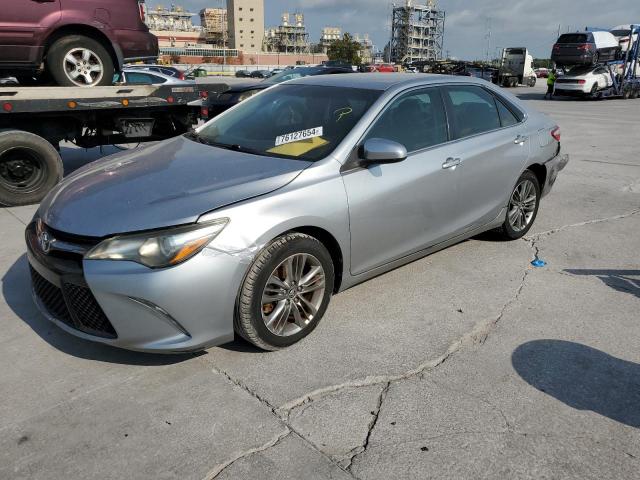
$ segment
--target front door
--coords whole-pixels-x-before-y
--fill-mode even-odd
[[[458,180],[458,170],[452,162],[446,163],[454,148],[448,143],[448,128],[440,88],[433,87],[410,91],[391,101],[387,107],[368,132],[361,143],[370,138],[381,138],[395,141],[405,146],[409,154],[407,159],[399,163],[378,165],[347,171],[343,176],[349,206],[351,241],[351,271],[355,276],[425,248],[451,236],[456,229]]]
[[[511,192],[529,156],[531,140],[531,135],[522,121],[524,117],[486,89],[475,85],[456,85],[443,88],[444,97],[457,149],[454,155],[461,159],[459,185],[459,203],[461,220],[465,231],[487,224],[496,218],[507,204]]]
[[[2,0],[2,11],[0,15],[0,64],[32,64],[36,63],[43,47],[43,33],[60,19],[60,0]]]

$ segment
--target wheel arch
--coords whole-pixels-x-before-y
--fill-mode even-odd
[[[289,234],[287,233],[302,233],[313,237],[320,241],[328,251],[332,260],[334,268],[334,286],[333,293],[337,293],[339,291],[342,281],[344,262],[344,258],[342,250],[338,241],[330,232],[320,227],[314,226],[303,226],[292,228],[278,236]]]
[[[528,166],[526,170],[530,170],[536,177],[539,183],[540,189],[542,191],[546,183],[547,174],[547,170],[545,166],[537,163]]]
[[[116,51],[116,47],[110,39],[100,29],[90,25],[82,24],[64,24],[49,34],[45,42],[44,48],[43,59],[45,59],[51,46],[58,40],[64,37],[74,35],[83,35],[100,42],[108,51],[113,61],[115,69],[119,70],[122,65],[121,55]]]

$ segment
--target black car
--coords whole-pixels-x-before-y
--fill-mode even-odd
[[[152,71],[162,73],[169,76],[174,77],[180,80],[185,80],[185,76],[184,72],[174,67],[162,65],[145,65],[147,64],[137,65],[135,64],[126,66],[126,68],[131,69],[138,69]]]
[[[272,76],[271,72],[268,70],[258,70],[251,72],[250,78],[260,78],[264,79],[268,78]]]
[[[203,106],[207,111],[209,117],[213,117],[223,112],[244,100],[275,84],[302,77],[318,75],[354,73],[353,69],[342,67],[331,67],[320,66],[316,67],[299,67],[285,70],[262,81],[256,82],[237,83],[232,85],[230,89],[220,94],[216,97],[210,97]]]
[[[252,73],[247,70],[238,70],[237,72],[236,70],[235,77],[238,78],[250,78]]]
[[[558,66],[593,65],[603,62],[613,61],[619,58],[621,49],[618,41],[614,35],[609,32],[598,31],[596,32],[585,32],[569,33],[561,35],[553,47],[551,58]]]

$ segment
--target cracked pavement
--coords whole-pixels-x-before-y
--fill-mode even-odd
[[[430,256],[335,296],[324,320],[307,340],[285,351],[264,354],[239,341],[195,355],[152,356],[116,350],[73,338],[44,321],[31,303],[22,232],[35,207],[0,209],[2,299],[0,303],[0,360],[3,366],[0,376],[0,479],[140,478],[227,479],[256,477],[266,479],[539,478],[614,479],[637,477],[640,455],[640,205],[637,101],[541,101],[542,88],[516,90],[519,95],[556,119],[563,129],[563,149],[573,157],[541,208],[534,228],[524,240],[505,244],[488,233]],[[65,163],[74,166],[87,157],[84,151],[65,150]],[[545,268],[534,268],[529,264],[536,257],[548,262]]]

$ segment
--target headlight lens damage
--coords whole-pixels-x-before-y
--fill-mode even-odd
[[[151,268],[161,268],[180,264],[198,253],[217,236],[218,236],[228,223],[229,219],[225,218],[202,224],[198,224],[142,234],[138,234],[119,236],[105,240],[93,248],[85,255],[85,259],[96,260],[115,260],[136,262]]]

